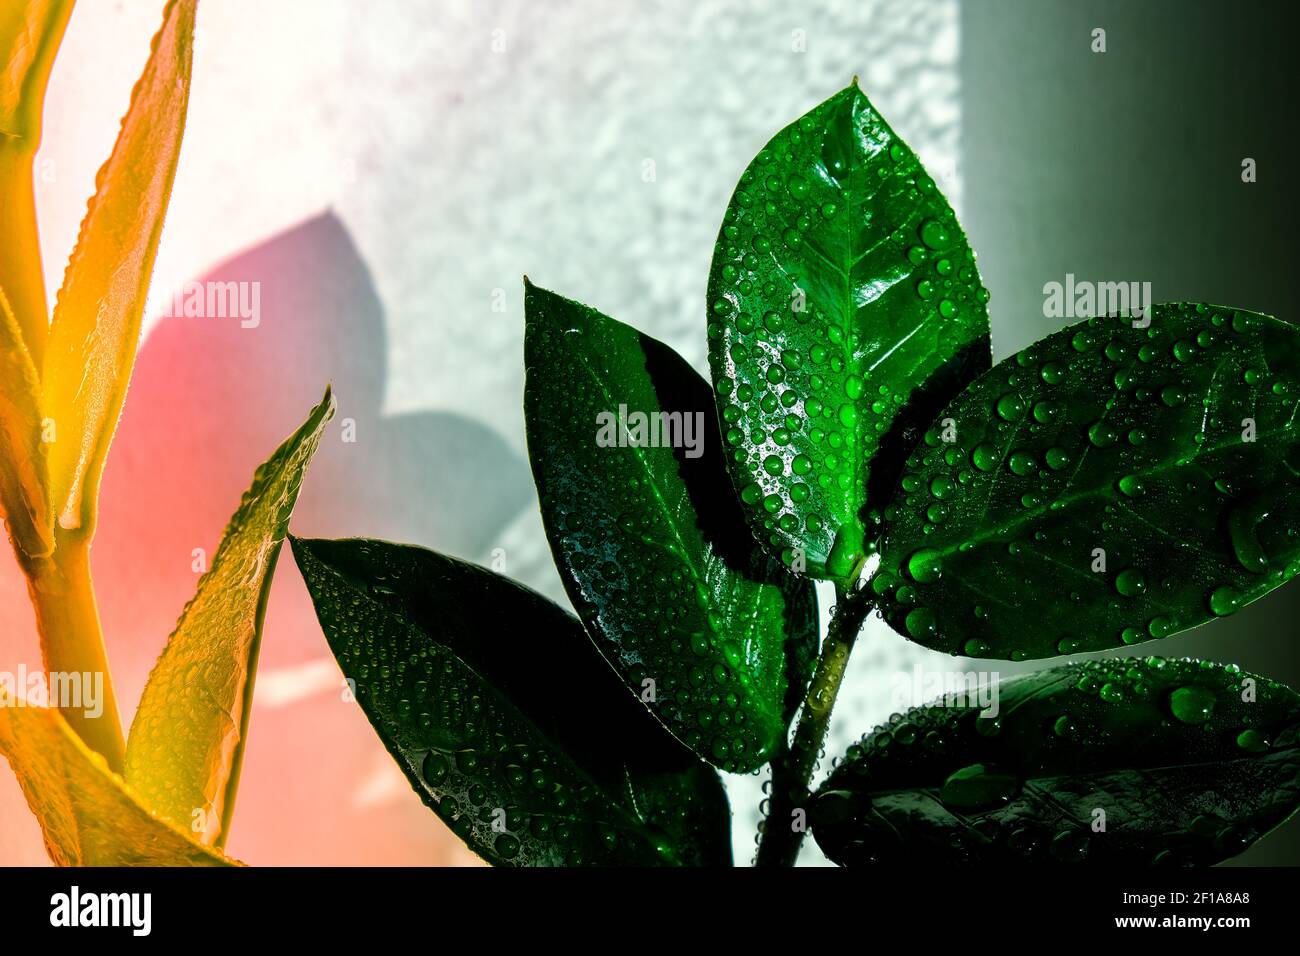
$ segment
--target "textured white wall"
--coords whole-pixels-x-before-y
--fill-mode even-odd
[[[593,305],[664,340],[705,371],[704,290],[712,244],[727,200],[743,167],[774,132],[858,76],[872,101],[919,153],[955,204],[960,202],[957,0],[827,0],[793,3],[680,0],[659,3],[361,0],[207,0],[202,4],[190,120],[155,284],[157,303],[178,283],[327,208],[336,211],[371,270],[386,317],[388,375],[383,403],[388,413],[433,409],[458,412],[483,424],[522,457],[522,276]],[[52,80],[39,197],[49,284],[57,285],[99,162],[107,154],[162,6],[154,0],[81,0]],[[947,670],[951,660],[921,651],[872,622],[860,640],[830,746],[832,755],[888,712],[893,681],[916,661]],[[501,535],[510,574],[563,601],[533,502]],[[758,778],[731,779],[739,861],[748,860],[760,795]],[[258,686],[291,696],[294,679],[321,682],[324,668],[264,674]],[[359,774],[356,799],[382,802],[392,790]],[[467,460],[436,463],[440,469],[474,468]],[[655,181],[642,180],[644,160],[655,162]],[[497,289],[504,290],[505,312],[491,309]]]

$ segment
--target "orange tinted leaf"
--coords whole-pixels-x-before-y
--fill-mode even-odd
[[[32,181],[32,165],[41,137],[41,119],[49,73],[73,7],[73,0],[10,0],[0,4],[0,236],[5,252],[0,258],[0,288],[4,289],[38,371],[42,362],[49,321],[46,303]]]
[[[254,480],[228,526],[216,554],[150,676],[128,737],[125,777],[162,817],[180,826],[189,826],[197,809],[203,811],[200,839],[221,845],[228,832],[246,736],[265,605],[272,575],[305,470],[318,446],[324,424],[334,413],[334,401],[329,390],[301,427],[256,472]]]
[[[73,0],[26,0],[3,4],[0,10],[0,134],[6,138],[28,140],[33,150],[39,138],[44,96],[52,63],[73,7]]]
[[[43,371],[45,407],[57,430],[50,456],[51,499],[62,527],[93,532],[98,482],[131,374],[150,277],[179,156],[189,94],[196,0],[172,0],[166,8],[163,26],[154,39],[151,57],[135,88],[112,155],[97,176],[96,187],[57,300]]]
[[[237,862],[195,841],[186,832],[154,815],[120,777],[109,770],[102,756],[88,749],[57,710],[34,706],[17,706],[13,697],[0,690],[0,752],[6,756],[40,825],[51,860],[61,865],[124,866],[238,865]]]
[[[47,446],[41,442],[40,387],[35,368],[8,302],[0,290],[0,512],[19,551],[26,559],[48,555],[53,548],[51,512],[45,492]]]

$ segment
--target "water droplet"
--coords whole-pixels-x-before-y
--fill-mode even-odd
[[[1147,585],[1145,577],[1141,571],[1133,568],[1122,570],[1117,576],[1115,582],[1116,591],[1124,597],[1134,597],[1142,595],[1146,591]]]
[[[996,411],[999,417],[1006,421],[1011,422],[1018,421],[1025,411],[1025,404],[1022,398],[1017,393],[1007,393],[998,400],[996,406]]]
[[[972,463],[975,468],[983,472],[990,472],[996,469],[999,459],[998,453],[994,447],[986,443],[982,443],[975,448],[972,453]]]
[[[1067,465],[1069,460],[1068,455],[1064,449],[1059,447],[1054,447],[1049,449],[1045,454],[1045,461],[1051,469],[1058,471],[1064,469]]]
[[[1253,753],[1265,752],[1270,748],[1271,744],[1257,729],[1245,729],[1237,735],[1236,742],[1239,747]]]
[[[1121,633],[1121,640],[1124,644],[1129,645],[1135,644],[1144,641],[1148,638],[1148,634],[1144,631],[1136,627],[1128,626],[1123,629]]]
[[[1198,725],[1206,723],[1213,714],[1216,701],[1214,693],[1206,688],[1194,685],[1177,688],[1170,694],[1169,703],[1171,712],[1177,720],[1190,725]]]
[[[1177,407],[1182,405],[1186,399],[1185,391],[1181,387],[1173,385],[1168,385],[1161,389],[1160,396],[1162,402],[1169,407]]]
[[[1034,418],[1039,422],[1045,424],[1050,424],[1054,422],[1058,419],[1063,408],[1062,403],[1050,400],[1043,400],[1034,405],[1033,412]]]
[[[919,583],[935,583],[942,577],[941,553],[933,549],[922,549],[913,553],[908,561],[908,571],[910,576]]]
[[[1095,447],[1102,448],[1108,447],[1116,443],[1118,436],[1116,429],[1108,422],[1102,420],[1092,423],[1088,430],[1088,439]]]
[[[449,762],[444,755],[437,751],[430,751],[426,756],[422,764],[421,773],[426,782],[431,786],[437,786],[444,781],[450,768]]]
[[[1153,638],[1162,638],[1172,633],[1175,628],[1175,622],[1170,618],[1166,616],[1157,616],[1148,621],[1148,631]]]
[[[1258,502],[1248,502],[1232,507],[1227,516],[1227,525],[1234,554],[1241,566],[1252,573],[1262,574],[1268,570],[1268,559],[1258,539],[1256,529],[1258,525],[1268,514],[1268,506]]]
[[[1008,461],[1009,468],[1015,475],[1023,477],[1032,474],[1036,469],[1037,465],[1031,453],[1021,450],[1012,453]]]
[[[1021,785],[1019,778],[1012,774],[994,771],[982,764],[974,764],[955,771],[945,780],[940,791],[940,799],[947,807],[957,810],[973,810],[993,808],[1007,803],[1018,791]]]
[[[1239,610],[1243,603],[1242,595],[1232,587],[1222,586],[1212,591],[1209,597],[1209,605],[1212,612],[1217,616],[1228,616]]]
[[[937,622],[933,610],[927,607],[919,607],[908,612],[904,621],[907,632],[914,639],[923,642],[933,639],[937,633]]]
[[[1133,498],[1138,498],[1145,494],[1146,489],[1144,481],[1139,475],[1128,475],[1121,478],[1118,483],[1119,490],[1128,497]]]
[[[922,224],[919,231],[920,238],[930,249],[941,250],[951,244],[951,239],[947,229],[942,223],[935,219],[927,219]]]
[[[1053,724],[1053,733],[1058,737],[1069,740],[1074,740],[1078,738],[1080,734],[1080,729],[1074,717],[1068,714],[1059,716]]]
[[[501,833],[496,838],[494,842],[494,849],[499,856],[505,859],[511,859],[518,854],[520,847],[520,843],[518,839],[509,833]]]

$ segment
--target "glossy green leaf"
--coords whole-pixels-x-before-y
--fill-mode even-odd
[[[256,471],[253,482],[230,521],[214,557],[150,675],[130,730],[126,753],[125,777],[159,817],[195,833],[202,842],[223,846],[228,836],[246,740],[265,609],[276,564],[305,472],[319,444],[323,428],[335,411],[330,389],[301,426]]]
[[[419,548],[365,540],[326,541],[290,538],[326,636],[364,712],[423,800],[478,854],[495,865],[730,865],[729,811],[718,775],[675,741],[619,683],[575,618],[538,594],[483,569]]]
[[[777,134],[746,169],[726,211],[709,278],[709,356],[734,481],[756,536],[789,566],[803,559],[810,574],[848,584],[867,549],[868,511],[878,509],[897,476],[898,467],[934,411],[991,363],[986,298],[971,251],[954,213],[916,157],[871,105],[855,83]]]
[[[1055,333],[987,372],[944,410],[911,457],[887,511],[881,565],[870,590],[893,628],[928,647],[968,656],[1025,659],[1118,647],[1172,634],[1235,611],[1300,571],[1300,329],[1266,316],[1216,306],[1173,304],[1153,306],[1148,329],[1119,318],[1089,320]]]
[[[591,309],[528,284],[525,299],[527,320],[525,410],[529,451],[547,534],[570,599],[607,660],[678,738],[715,766],[740,773],[760,766],[779,744],[810,675],[817,620],[815,594],[810,582],[797,580],[759,550],[748,530],[723,466],[716,417],[707,383],[667,346]]]
[[[955,694],[952,707],[938,704],[914,709],[855,744],[819,792],[810,815],[813,832],[823,850],[839,864],[1073,862],[1140,865],[1158,863],[1207,865],[1231,857],[1291,816],[1300,804],[1300,697],[1281,684],[1211,662],[1149,658],[1097,661],[1048,669],[998,685],[998,694],[977,702]],[[996,716],[979,716],[988,701],[996,702]]]

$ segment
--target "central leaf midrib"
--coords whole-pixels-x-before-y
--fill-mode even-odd
[[[1049,775],[1036,774],[1016,777],[1021,781],[1021,790],[1033,787],[1035,795],[1048,794],[1052,792],[1044,787],[1044,782],[1062,779],[1077,780],[1122,773],[1155,774],[1172,771],[1194,771],[1234,764],[1253,764],[1270,756],[1295,751],[1295,747],[1272,749],[1257,757],[1231,756],[1216,760],[1205,760],[1148,767],[1127,764],[1075,773],[1065,770]],[[942,783],[918,784],[911,786],[902,786],[886,789],[865,788],[862,792],[874,798],[898,795],[922,794],[932,796],[941,788]]]
[[[672,509],[668,505],[655,473],[642,453],[640,446],[631,445],[632,456],[640,466],[647,479],[647,484],[665,517],[665,521],[681,549],[682,557],[690,572],[694,583],[702,583],[702,571],[697,568],[691,557],[691,549],[687,547]],[[607,404],[615,404],[615,398],[610,392],[602,377],[597,374],[581,351],[575,349],[571,352],[599,389]]]
[[[1080,502],[1096,498],[1110,499],[1111,484],[1105,486],[1089,487],[1075,494],[1056,498],[1032,509],[1026,509],[1012,520],[1002,522],[988,531],[971,534],[963,532],[961,542],[957,544],[948,544],[926,549],[936,551],[943,558],[959,552],[961,544],[980,544],[995,542],[1008,534],[1019,530],[1032,521],[1051,511],[1067,512]],[[1212,456],[1244,443],[1230,440],[1201,450],[1190,460],[1167,460],[1148,467],[1129,471],[1128,474],[1140,477],[1152,477],[1176,468],[1186,467],[1193,461]],[[1272,431],[1256,433],[1258,438],[1272,438],[1287,433],[1289,429],[1284,426]],[[1053,509],[1054,503],[1062,506]]]

